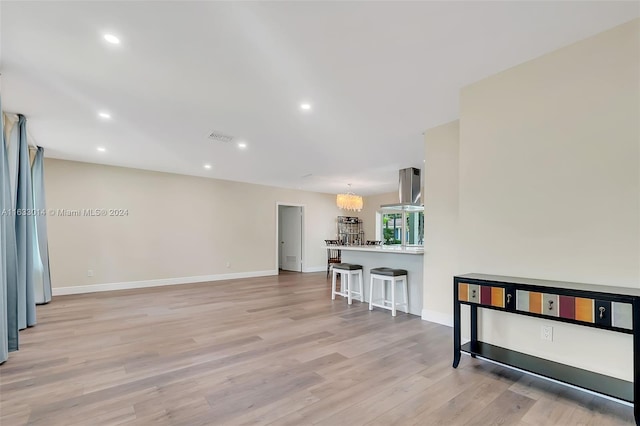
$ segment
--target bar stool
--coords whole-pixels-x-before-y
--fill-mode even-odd
[[[371,277],[369,295],[370,295],[369,310],[372,310],[374,306],[390,310],[392,311],[392,316],[396,317],[396,307],[404,305],[405,310],[408,314],[408,290],[407,271],[402,269],[397,269],[385,267],[371,269],[370,274]],[[382,284],[381,292],[383,297],[375,300],[380,302],[378,303],[374,303],[374,281],[379,279]],[[403,283],[403,288],[404,292],[403,297],[403,303],[396,303],[396,295],[395,291],[396,283],[400,283]],[[386,283],[390,281],[391,287],[391,300],[386,299]]]
[[[359,296],[361,302],[364,302],[363,283],[363,268],[361,265],[345,263],[337,263],[333,265],[332,284],[332,300],[335,300],[336,295],[347,297],[349,306],[351,305],[353,295]],[[336,279],[338,274],[341,274],[341,287],[340,291],[336,291]],[[359,290],[355,291],[352,287],[352,277],[354,282],[356,277],[358,278]]]

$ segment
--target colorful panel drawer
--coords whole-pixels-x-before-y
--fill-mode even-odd
[[[542,293],[536,292],[529,292],[529,312],[534,313],[541,314],[542,312]]]
[[[492,306],[504,308],[505,306],[505,289],[501,287],[491,287],[491,304]]]
[[[505,290],[506,309],[511,311],[515,310],[516,302],[516,293],[514,289],[510,287],[506,287]]]
[[[491,305],[491,287],[489,286],[481,286],[481,304],[486,305]]]
[[[631,330],[633,329],[632,312],[632,305],[628,303],[612,302],[612,326]]]
[[[559,299],[558,295],[554,294],[549,294],[545,293],[542,297],[542,314],[545,315],[558,317],[558,311]]]
[[[463,283],[459,283],[458,286],[458,299],[461,301],[468,301],[468,284]]]
[[[560,295],[559,298],[559,316],[563,318],[570,319],[575,319],[575,298],[571,296],[564,296]]]
[[[528,312],[529,310],[529,292],[524,290],[517,290],[516,303],[516,309],[521,311]]]
[[[468,296],[468,300],[469,302],[478,303],[480,302],[480,286],[475,284],[469,284],[468,289],[469,293]]]
[[[514,309],[515,303],[515,293],[513,288],[509,287],[509,288],[493,286],[484,286],[476,284],[458,282],[458,300],[468,302],[475,303],[486,306],[490,306],[512,310]]]
[[[575,297],[575,319],[579,321],[594,323],[594,300],[585,298]]]

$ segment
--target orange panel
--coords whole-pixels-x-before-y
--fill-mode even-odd
[[[575,320],[593,323],[594,319],[593,312],[594,314],[594,303],[593,299],[575,297]]]
[[[541,314],[542,312],[542,293],[536,292],[530,292],[529,295],[529,312]]]
[[[458,297],[460,301],[468,301],[468,284],[460,283],[459,282]]]
[[[491,290],[491,305],[493,306],[500,307],[504,308],[504,288],[498,287],[492,287]]]

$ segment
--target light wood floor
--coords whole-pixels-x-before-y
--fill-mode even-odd
[[[21,346],[0,369],[0,425],[32,425],[227,425],[260,424],[287,425],[468,425],[608,425],[633,424],[632,408],[482,361],[464,357],[458,369],[451,368],[452,329],[401,313],[394,319],[387,310],[369,312],[366,305],[355,302],[350,308],[344,299],[330,300],[329,283],[323,274],[285,274],[281,276],[136,290],[57,297],[48,305],[38,307],[38,326],[21,332]]]

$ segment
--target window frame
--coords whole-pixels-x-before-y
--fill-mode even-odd
[[[423,214],[423,225],[424,223],[424,211],[410,211],[399,209],[382,209],[376,211],[376,240],[382,241],[382,245],[408,247],[406,246],[415,247],[424,247],[424,234],[422,240],[422,244],[407,244],[407,234],[408,230],[407,225],[407,220],[409,220],[409,215],[413,213]],[[385,244],[385,241],[383,233],[383,220],[385,215],[390,215],[392,214],[401,214],[400,240],[400,244]]]

